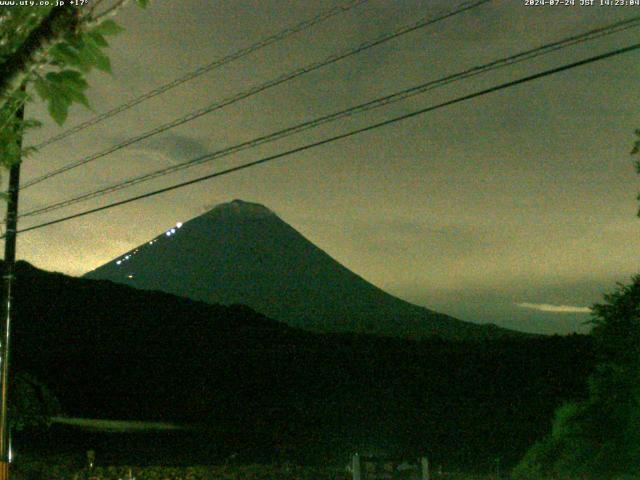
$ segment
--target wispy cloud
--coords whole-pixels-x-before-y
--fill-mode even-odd
[[[556,305],[546,304],[528,303],[525,302],[521,303],[515,303],[518,307],[531,309],[545,312],[562,313],[591,313],[591,309],[587,307],[574,306],[568,305]]]

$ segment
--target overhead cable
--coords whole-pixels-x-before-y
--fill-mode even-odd
[[[543,71],[538,73],[459,97],[439,104],[424,108],[370,125],[337,135],[309,144],[272,155],[250,162],[206,175],[193,179],[105,205],[32,226],[18,231],[18,233],[24,233],[71,220],[154,196],[225,175],[277,160],[324,145],[393,124],[449,106],[522,84],[581,66],[640,49],[640,42],[633,45],[575,62]]]
[[[462,71],[439,79],[426,82],[392,94],[320,117],[207,154],[188,161],[129,178],[110,185],[57,202],[34,208],[21,214],[21,218],[43,214],[111,193],[188,168],[199,165],[296,134],[340,119],[381,107],[448,85],[455,82],[532,59],[565,48],[627,29],[640,26],[640,15],[638,17],[595,29],[529,50]]]
[[[277,42],[285,39],[296,33],[300,32],[342,13],[346,12],[370,0],[355,0],[337,6],[261,40],[249,46],[217,59],[167,83],[145,93],[73,127],[34,146],[38,150],[103,121],[129,109],[145,101],[155,97],[222,66],[230,63]]]
[[[218,101],[144,133],[126,140],[99,152],[70,163],[48,173],[26,182],[22,186],[23,190],[60,174],[94,161],[134,144],[228,106],[301,76],[317,70],[401,36],[477,7],[492,0],[476,0],[472,2],[467,2],[453,10],[436,16],[426,18],[363,43],[354,48],[331,55],[323,60],[309,64],[220,101]]]

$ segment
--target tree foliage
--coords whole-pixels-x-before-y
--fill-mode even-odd
[[[631,152],[632,155],[638,155],[640,152],[640,129],[635,129],[635,133],[638,138],[635,142],[633,148]],[[636,172],[640,175],[640,160],[637,160],[635,163]],[[640,194],[638,194],[637,198],[639,202],[640,200]],[[638,215],[639,217],[640,215],[640,210],[639,208]]]
[[[45,385],[32,375],[22,372],[12,376],[11,381],[11,390],[9,408],[10,413],[9,418],[12,431],[19,431],[30,429],[48,427],[52,417],[60,413],[61,407],[58,400],[53,394]]]
[[[110,16],[127,2],[120,0],[101,13],[95,13],[101,0],[96,0],[83,8],[71,5],[57,6],[22,6],[0,7],[0,138],[0,166],[9,167],[32,151],[22,147],[21,137],[26,130],[39,126],[41,122],[31,119],[19,119],[17,113],[21,107],[34,99],[34,92],[46,105],[51,118],[61,126],[65,121],[71,105],[76,102],[89,107],[86,91],[88,87],[86,76],[94,69],[111,72],[110,60],[105,51],[109,45],[107,37],[120,33],[123,29]],[[139,6],[145,8],[149,0],[135,0]]]
[[[589,381],[589,397],[586,401],[566,405],[557,411],[551,435],[532,447],[513,474],[515,478],[521,480],[560,479],[592,479],[637,478],[640,474],[640,275],[635,277],[630,285],[619,285],[616,291],[604,297],[605,303],[594,305],[593,336],[598,356],[597,366]]]

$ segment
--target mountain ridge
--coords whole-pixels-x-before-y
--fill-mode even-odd
[[[75,430],[61,437],[54,431],[40,437],[47,447],[74,448],[81,456],[93,446],[103,460],[108,454],[122,462],[139,460],[143,453],[149,461],[174,461],[178,453],[189,462],[222,461],[235,452],[248,462],[283,459],[321,462],[371,448],[393,451],[426,451],[434,462],[488,469],[497,455],[507,464],[518,460],[532,442],[546,433],[556,408],[563,402],[585,397],[586,379],[595,361],[589,336],[520,337],[478,342],[455,342],[436,337],[421,341],[348,333],[314,333],[296,329],[252,311],[249,307],[213,305],[161,292],[140,290],[106,280],[96,281],[43,271],[19,261],[16,268],[11,368],[28,373],[41,380],[61,402],[65,416],[163,422],[192,425],[198,428],[167,439],[164,450],[137,432],[126,444],[120,436],[100,440]]]
[[[265,206],[237,199],[217,206],[207,212],[184,223],[180,223],[123,255],[84,275],[87,279],[105,279],[147,290],[159,290],[204,302],[226,304],[245,304],[271,318],[275,318],[295,327],[320,332],[355,332],[407,338],[426,338],[434,335],[452,339],[491,338],[521,334],[489,324],[473,324],[405,301],[385,292],[345,267],[307,239],[294,228]]]

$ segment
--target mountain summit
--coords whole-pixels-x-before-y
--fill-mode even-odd
[[[276,214],[266,207],[260,204],[248,202],[238,199],[236,199],[230,202],[218,205],[204,215],[216,217],[225,216],[240,216],[246,218],[257,218],[276,217]]]
[[[313,244],[269,209],[259,204],[236,200],[217,206],[208,212],[182,224],[178,223],[158,236],[85,275],[89,279],[105,279],[147,290],[158,290],[209,303],[244,304],[268,316],[293,326],[315,331],[336,332],[357,332],[409,338],[424,338],[435,335],[452,339],[474,339],[516,334],[492,325],[481,325],[465,322],[406,302],[383,291],[349,270]]]

